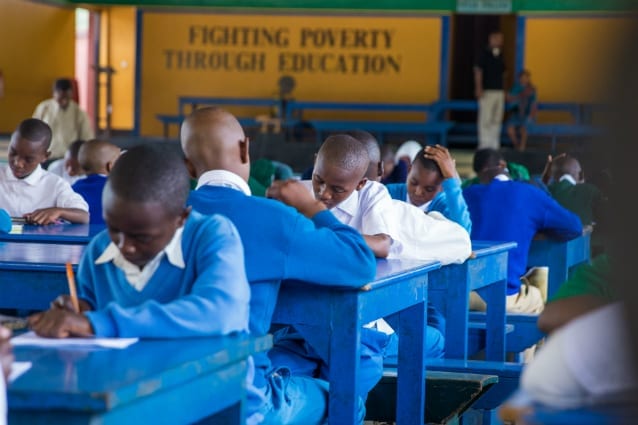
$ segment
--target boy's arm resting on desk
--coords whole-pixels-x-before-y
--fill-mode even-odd
[[[53,308],[44,312],[33,314],[28,319],[29,327],[39,336],[51,338],[86,337],[94,335],[94,330],[90,322],[84,314],[60,308]]]
[[[363,235],[363,237],[369,247],[377,258],[387,258],[390,252],[390,248],[392,243],[392,239],[389,235],[385,234],[377,234],[373,235]]]
[[[72,223],[82,223],[84,224],[89,222],[89,212],[76,208],[66,208],[52,207],[50,208],[39,209],[25,215],[24,218],[28,223],[40,225],[53,224],[62,219],[66,220]]]
[[[90,299],[88,288],[95,296],[96,310],[85,313],[93,326],[96,336],[109,337],[170,338],[222,335],[237,331],[245,331],[248,326],[248,311],[250,292],[245,272],[243,248],[237,231],[229,220],[219,218],[220,221],[207,221],[192,237],[193,251],[186,260],[186,268],[193,267],[191,272],[198,274],[192,277],[192,285],[185,282],[162,281],[162,285],[174,285],[183,287],[188,293],[164,304],[154,300],[148,300],[136,306],[124,307],[114,302],[99,306],[99,286],[113,283],[100,281],[94,277],[105,278],[105,274],[93,274],[93,280],[81,282],[86,278],[91,279],[90,269],[94,258],[85,254],[78,277],[80,283],[80,296]],[[178,278],[189,278],[185,270]],[[102,266],[116,267],[109,263]]]
[[[581,220],[577,215],[563,207],[553,198],[539,190],[542,196],[539,196],[539,202],[543,212],[543,219],[540,227],[540,231],[556,239],[563,240],[567,240],[575,238],[582,235],[583,231]]]

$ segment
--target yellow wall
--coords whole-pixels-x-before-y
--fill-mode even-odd
[[[33,3],[22,0],[0,0],[0,69],[3,73],[5,84],[4,97],[0,98],[0,133],[11,133],[20,121],[31,116],[36,106],[39,102],[52,96],[52,84],[57,77],[74,77],[75,30],[74,25],[74,10],[70,8],[63,8]]]
[[[618,17],[599,18],[546,18],[529,16],[527,20],[524,66],[531,71],[533,80],[538,90],[539,102],[602,102],[607,92],[608,75],[615,63],[615,52],[631,23],[630,19]],[[567,117],[547,112],[539,115],[539,120],[544,121],[567,120]]]
[[[133,128],[134,114],[135,41],[136,31],[135,23],[136,7],[111,7],[103,10],[101,14],[100,55],[100,65],[105,66],[112,66],[116,72],[112,75],[112,107],[111,123],[112,129],[129,130]],[[100,92],[100,126],[105,127],[105,109],[106,93],[103,87]],[[106,82],[106,75],[102,75],[102,81]]]
[[[244,97],[273,97],[277,91],[277,82],[281,75],[291,75],[297,80],[293,94],[296,99],[311,100],[399,102],[429,102],[438,98],[441,17],[300,16],[213,14],[174,14],[146,12],[143,19],[141,117],[141,135],[161,135],[162,127],[155,114],[176,114],[178,110],[178,97],[182,95]],[[314,59],[326,58],[326,68],[316,71],[299,71],[293,61],[310,56]],[[223,31],[234,28],[240,32],[233,41],[222,41]],[[211,61],[227,58],[231,59],[227,68],[211,69]],[[347,71],[338,70],[338,59],[343,54]],[[262,32],[255,39],[254,30],[264,31],[273,37],[270,41]],[[248,111],[233,110],[240,114]],[[370,68],[365,73],[366,62]],[[251,69],[239,70],[241,66]]]

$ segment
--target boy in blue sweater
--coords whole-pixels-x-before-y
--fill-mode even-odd
[[[198,179],[197,189],[191,193],[188,203],[197,211],[207,214],[221,213],[230,218],[237,227],[246,251],[245,265],[252,292],[250,310],[250,332],[257,335],[268,334],[281,280],[294,279],[321,285],[360,287],[374,278],[376,267],[374,256],[356,230],[340,222],[298,182],[291,180],[278,182],[270,189],[285,197],[298,199],[293,208],[276,201],[252,196],[247,183],[250,174],[249,143],[239,123],[233,115],[219,108],[201,108],[185,119],[181,129],[181,142],[191,176]],[[288,363],[290,359],[298,359],[286,351],[299,341],[283,329],[274,335],[276,347],[268,354],[259,354],[254,356],[256,368],[253,391],[248,393],[248,422],[270,424],[320,424],[326,416],[327,398],[327,365],[308,362]],[[361,360],[362,386],[362,399],[381,377],[381,353],[387,341],[386,335],[371,329],[366,329]],[[303,368],[310,369],[305,377],[297,374]],[[327,268],[324,262],[328,257],[331,263]],[[364,415],[362,400],[361,422]]]
[[[437,211],[466,229],[470,234],[471,230],[471,220],[465,201],[462,195],[461,182],[455,167],[455,162],[446,148],[440,145],[428,146],[421,150],[412,163],[405,183],[389,184],[387,188],[392,198],[411,203],[426,212]]]
[[[521,313],[540,313],[545,306],[539,289],[522,282],[521,277],[525,274],[529,249],[533,238],[537,233],[542,232],[558,239],[566,240],[579,236],[583,230],[578,216],[559,205],[555,200],[538,188],[530,184],[510,180],[506,171],[506,164],[501,154],[495,149],[487,148],[476,151],[473,161],[473,168],[479,178],[480,184],[476,184],[464,189],[463,193],[469,209],[472,222],[472,240],[517,241],[517,247],[508,253],[508,274],[506,307],[508,312]],[[475,298],[473,309],[485,309],[484,303]]]
[[[222,335],[247,330],[250,292],[244,269],[242,243],[234,226],[227,218],[220,216],[203,216],[190,210],[186,205],[189,189],[189,177],[182,158],[163,146],[140,145],[123,154],[113,168],[104,190],[104,216],[108,228],[90,242],[81,260],[77,278],[81,312],[74,311],[68,296],[59,297],[48,311],[30,316],[28,320],[31,328],[40,336],[61,338],[75,336],[171,338]]]
[[[119,147],[106,141],[100,140],[91,140],[84,143],[80,148],[78,155],[79,164],[86,175],[85,179],[80,179],[72,185],[73,190],[84,198],[89,205],[90,223],[95,224],[104,224],[104,220],[102,212],[102,193],[109,173],[121,152]]]

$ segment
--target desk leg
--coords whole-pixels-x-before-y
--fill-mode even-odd
[[[470,277],[466,265],[448,265],[449,274],[446,276],[446,280],[451,283],[447,285],[446,298],[447,306],[444,314],[446,319],[445,350],[445,358],[458,359],[467,360],[468,354],[469,317]],[[461,285],[462,281],[466,284]]]
[[[506,279],[484,288],[483,293],[486,297],[485,301],[487,305],[486,318],[486,360],[495,361],[505,361],[505,356],[506,346],[505,342],[506,332],[505,328],[506,324]]]
[[[357,319],[357,313],[358,309],[356,295],[348,299],[353,302],[336,303],[332,308],[329,364],[329,375],[330,383],[329,404],[328,408],[330,425],[357,424],[357,413],[359,406],[358,394],[359,358],[360,354],[361,326]]]
[[[425,378],[426,320],[426,302],[421,302],[399,313],[399,339],[398,362],[397,400],[396,425],[423,425],[425,416]]]

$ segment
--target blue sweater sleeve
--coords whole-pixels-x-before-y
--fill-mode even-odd
[[[170,338],[221,335],[248,329],[248,309],[250,293],[244,267],[243,248],[237,231],[228,219],[217,216],[215,220],[207,220],[194,235],[193,248],[186,260],[188,268],[194,266],[194,283],[182,296],[170,302],[163,304],[153,300],[148,300],[137,306],[125,308],[112,301],[102,309],[85,313],[92,325],[97,336],[115,337]],[[187,283],[164,281],[166,285],[181,285],[187,289]]]
[[[357,230],[340,222],[330,211],[326,210],[318,213],[310,220],[301,215],[297,215],[295,226],[291,229],[290,237],[289,252],[286,256],[286,278],[307,281],[322,285],[359,287],[373,280],[376,272],[376,261],[373,253]]]
[[[387,189],[390,194],[391,198],[394,199],[403,201],[408,202],[407,195],[407,185],[404,183],[394,183],[386,185]]]
[[[581,221],[577,215],[563,207],[555,200],[550,196],[538,189],[538,194],[539,202],[537,202],[538,208],[541,208],[542,221],[540,224],[541,231],[557,239],[564,240],[572,239],[581,235],[583,230]]]
[[[447,218],[457,223],[467,230],[467,232],[471,234],[471,228],[472,224],[468,208],[464,197],[463,197],[460,180],[455,178],[447,178],[442,182],[443,192],[445,196],[440,198],[441,202],[434,202],[429,210],[432,211],[439,211]]]

